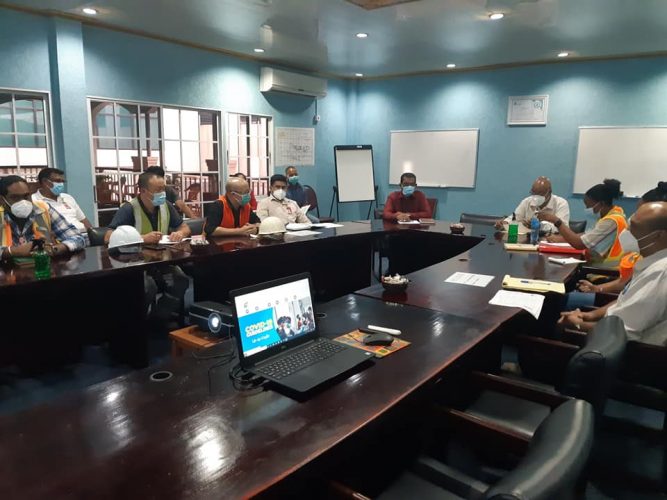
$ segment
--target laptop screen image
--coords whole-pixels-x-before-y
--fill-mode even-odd
[[[309,280],[306,276],[294,281],[254,291],[234,297],[243,357],[248,358],[277,345],[285,343],[315,331],[316,327],[312,304]]]

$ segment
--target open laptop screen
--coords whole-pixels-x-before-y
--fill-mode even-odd
[[[274,346],[284,343],[315,331],[315,321],[310,290],[309,279],[305,277],[294,281],[235,296],[234,299],[243,355],[247,358]]]

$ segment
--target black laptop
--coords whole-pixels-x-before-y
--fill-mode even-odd
[[[269,380],[292,391],[303,393],[362,364],[372,357],[372,353],[357,349],[319,336],[311,293],[310,274],[301,274],[232,291],[230,296],[235,312],[236,324],[235,337],[237,342],[241,367],[246,370]]]

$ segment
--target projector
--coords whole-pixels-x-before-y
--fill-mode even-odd
[[[189,318],[190,324],[198,326],[201,330],[222,335],[230,335],[234,326],[234,320],[232,306],[210,301],[203,301],[201,302],[194,302],[191,306],[189,312]]]

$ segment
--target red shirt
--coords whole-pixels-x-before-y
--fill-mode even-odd
[[[388,197],[385,204],[383,214],[383,219],[388,220],[396,220],[396,216],[397,212],[409,213],[411,219],[432,218],[431,209],[426,197],[421,191],[416,191],[409,197],[404,196],[401,191],[394,191]]]

